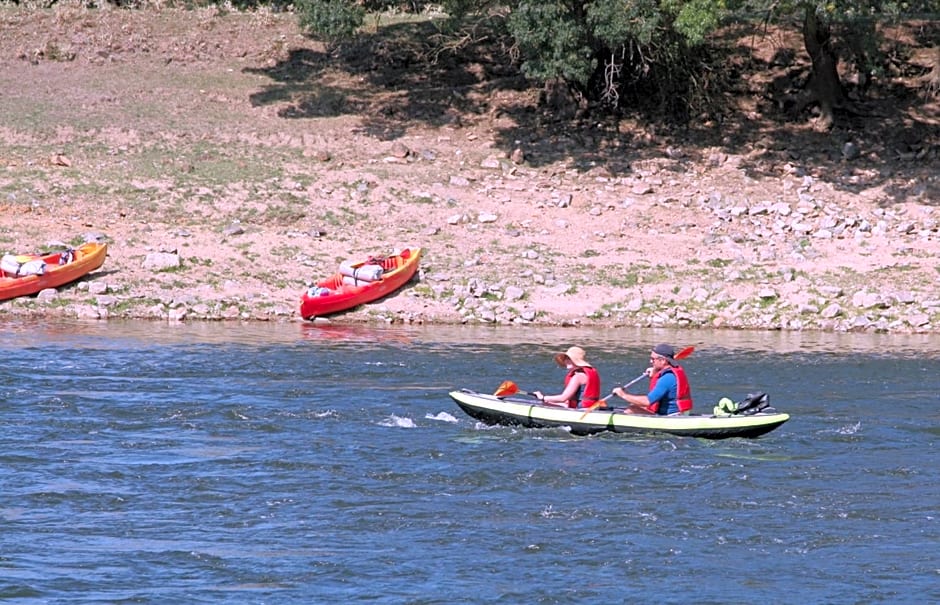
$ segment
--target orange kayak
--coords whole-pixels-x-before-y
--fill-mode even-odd
[[[3,257],[3,261],[0,265],[0,301],[22,296],[35,294],[44,289],[55,288],[74,281],[99,268],[104,262],[107,252],[107,243],[90,242],[73,249],[64,250],[44,255],[8,255]]]
[[[405,248],[396,254],[384,257],[370,257],[361,261],[343,263],[338,272],[317,282],[306,291],[302,297],[300,310],[302,318],[309,319],[332,314],[351,309],[360,305],[377,300],[397,290],[410,281],[417,271],[422,250],[421,248]]]

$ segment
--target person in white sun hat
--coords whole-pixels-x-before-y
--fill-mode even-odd
[[[601,383],[599,372],[586,360],[586,353],[581,347],[572,346],[563,353],[559,353],[554,356],[555,363],[567,370],[564,389],[561,393],[554,395],[545,395],[539,391],[534,391],[533,395],[544,403],[572,408],[589,408],[600,399]]]

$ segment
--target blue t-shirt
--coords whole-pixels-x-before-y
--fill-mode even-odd
[[[677,400],[677,380],[674,372],[668,372],[660,375],[653,390],[648,393],[648,398],[651,404],[658,401],[659,405],[656,414],[661,415],[675,414],[679,412]]]

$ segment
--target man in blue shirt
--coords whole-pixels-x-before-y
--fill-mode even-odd
[[[670,415],[688,411],[691,407],[691,396],[684,373],[676,362],[674,349],[670,345],[660,344],[652,349],[650,359],[651,367],[646,370],[646,375],[651,377],[650,390],[647,395],[637,395],[626,393],[622,387],[617,387],[611,392],[631,404],[625,412],[665,415]],[[680,406],[679,387],[680,374],[685,384],[683,389],[684,393],[682,399],[687,402],[687,406]]]

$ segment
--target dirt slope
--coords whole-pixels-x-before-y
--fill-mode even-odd
[[[917,72],[899,72],[865,100],[870,116],[845,116],[832,132],[816,132],[809,115],[788,119],[778,108],[806,66],[802,57],[777,65],[781,36],[740,36],[752,49],[732,59],[762,76],[742,79],[736,109],[703,117],[687,128],[666,128],[632,118],[555,120],[514,67],[482,53],[417,69],[387,31],[336,58],[300,33],[291,14],[92,10],[61,7],[48,12],[0,11],[0,251],[26,252],[56,241],[72,243],[97,235],[110,241],[110,253],[103,272],[54,296],[0,302],[0,315],[298,320],[299,298],[309,281],[332,272],[343,259],[415,244],[427,249],[419,281],[397,295],[333,321],[477,322],[603,325],[692,325],[748,328],[933,331],[940,325],[938,230],[940,127],[937,99],[917,89]],[[148,267],[148,254],[178,252],[182,265],[165,271]]]

